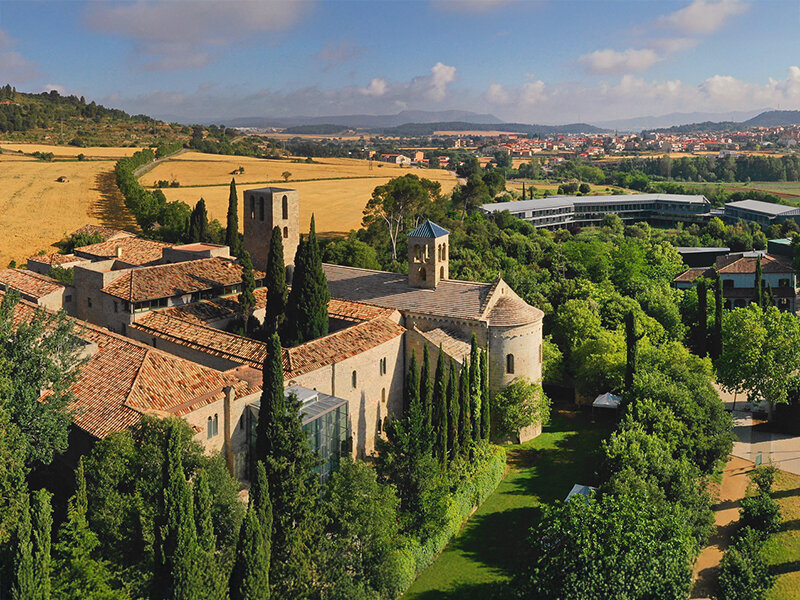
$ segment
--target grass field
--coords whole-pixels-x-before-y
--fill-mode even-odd
[[[96,158],[115,159],[132,155],[141,148],[117,147],[93,147],[85,148],[70,146],[63,146],[42,144],[22,143],[0,141],[0,147],[4,152],[8,152],[29,154],[37,151],[45,153],[52,152],[56,158],[74,158],[81,154],[85,155],[88,158]]]
[[[512,597],[507,585],[513,575],[525,566],[525,545],[540,502],[562,501],[575,483],[592,484],[597,463],[599,443],[610,432],[610,426],[592,424],[586,414],[568,411],[554,411],[552,420],[539,437],[525,444],[509,447],[509,472],[496,490],[472,517],[459,534],[446,548],[434,564],[423,572],[404,596],[405,600],[460,600],[470,598],[485,600]]]
[[[784,524],[782,530],[772,536],[767,542],[764,549],[766,561],[770,565],[772,572],[778,575],[775,585],[768,595],[768,600],[795,600],[800,597],[800,476],[780,471],[774,486],[774,495],[780,505]]]
[[[41,250],[52,251],[51,245],[68,233],[87,223],[129,227],[135,226],[122,208],[121,197],[116,187],[113,173],[114,161],[87,161],[49,162],[6,154],[0,156],[0,174],[3,184],[0,200],[0,269],[13,259],[19,262]],[[70,181],[61,184],[55,180],[63,175]]]
[[[344,233],[360,226],[364,207],[376,187],[385,183],[391,178],[411,173],[440,182],[444,193],[456,186],[456,178],[445,170],[413,170],[384,163],[374,163],[371,170],[367,161],[341,158],[316,159],[316,164],[298,163],[282,160],[271,160],[232,156],[210,155],[193,152],[188,152],[160,164],[142,176],[140,182],[144,185],[152,185],[159,180],[178,180],[182,187],[162,189],[168,200],[181,200],[192,206],[202,197],[206,202],[210,218],[216,218],[223,222],[226,215],[229,191],[228,184],[233,176],[231,172],[240,166],[245,168],[244,174],[235,176],[240,194],[240,223],[243,216],[242,190],[269,185],[297,189],[300,194],[300,218],[303,229],[307,229],[312,213],[316,216],[317,231],[323,234]],[[281,174],[287,170],[293,175],[285,183]]]

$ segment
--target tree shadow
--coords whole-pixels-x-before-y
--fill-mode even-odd
[[[89,216],[99,221],[103,226],[130,231],[137,231],[138,227],[136,221],[125,205],[124,197],[117,186],[115,174],[113,170],[99,172],[95,178],[95,185],[91,190],[99,193],[99,198],[92,202],[88,210]]]
[[[781,575],[795,572],[800,570],[800,560],[796,560],[777,564],[770,567],[770,572],[776,575]]]
[[[430,590],[413,596],[413,600],[465,600],[469,599],[482,600],[505,600],[509,598],[515,597],[516,594],[509,584],[504,582],[495,582],[491,583],[471,584],[460,584],[445,590]]]

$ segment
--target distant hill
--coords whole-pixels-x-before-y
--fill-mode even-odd
[[[305,116],[272,118],[268,117],[253,117],[230,119],[223,120],[228,127],[271,127],[294,128],[299,126],[318,125],[338,125],[343,128],[370,129],[394,127],[409,123],[425,123],[451,121],[488,124],[503,123],[500,119],[490,114],[480,114],[467,111],[451,110],[444,111],[403,111],[399,113],[390,115],[372,115],[360,114],[314,117]]]
[[[745,129],[751,127],[770,127],[800,125],[800,111],[794,110],[769,110],[743,121],[738,122],[732,121],[693,123],[665,128],[653,129],[651,131],[666,133],[715,132]]]
[[[644,130],[651,130],[659,128],[669,128],[677,126],[702,124],[710,122],[741,122],[751,118],[769,109],[755,109],[757,110],[722,112],[718,113],[704,112],[680,113],[678,112],[655,116],[650,115],[646,116],[596,122],[597,126],[613,130],[628,132],[638,132]]]
[[[372,130],[373,132],[388,135],[411,136],[424,136],[431,135],[437,131],[494,131],[515,132],[530,135],[593,133],[601,133],[609,131],[584,123],[577,123],[551,126],[547,125],[536,125],[517,123],[482,124],[463,122],[437,122],[433,123],[410,123],[395,127]]]
[[[292,134],[325,135],[333,135],[350,130],[352,129],[341,125],[329,124],[320,124],[318,125],[302,125],[285,128],[283,133]]]

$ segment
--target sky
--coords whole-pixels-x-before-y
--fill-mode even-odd
[[[37,92],[52,89],[78,95],[137,114],[187,121],[254,117],[317,116],[361,113],[393,114],[403,110],[466,110],[494,115],[506,121],[549,124],[604,121],[677,112],[727,112],[767,108],[800,109],[800,0],[609,1],[527,0],[156,0],[131,2],[1,0],[0,5],[0,83],[9,82],[19,90]]]

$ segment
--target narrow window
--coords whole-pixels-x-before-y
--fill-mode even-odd
[[[213,421],[211,416],[209,416],[207,420],[207,439],[211,439],[213,436]]]
[[[420,280],[425,281],[426,279],[426,271],[424,268],[420,268],[419,272]]]
[[[288,213],[288,198],[285,194],[282,199],[282,217],[285,221],[289,218]]]
[[[283,230],[283,236],[284,238],[288,238],[288,227],[284,227]]]
[[[382,403],[385,403],[386,401],[386,389],[382,387],[381,398]]]
[[[514,355],[512,354],[507,354],[506,359],[506,373],[509,374],[514,374]]]
[[[440,279],[444,279],[445,277],[444,266],[440,267]]]
[[[259,197],[259,217],[261,221],[264,221],[265,217],[265,202],[263,197]]]
[[[92,306],[92,301],[91,297],[87,297],[87,304],[90,309]]]
[[[352,388],[356,388],[357,386],[357,373],[354,369],[352,372],[351,378],[351,382]]]
[[[214,414],[213,425],[214,435],[215,437],[218,433],[218,414]]]
[[[117,301],[113,301],[114,311],[116,314],[118,311],[118,303]]]
[[[539,354],[538,352],[539,358],[539,362],[540,364],[543,363],[543,344],[540,343],[539,348]]]
[[[255,215],[256,211],[255,206],[255,197],[251,196],[250,199],[250,217],[251,219],[255,219]]]

